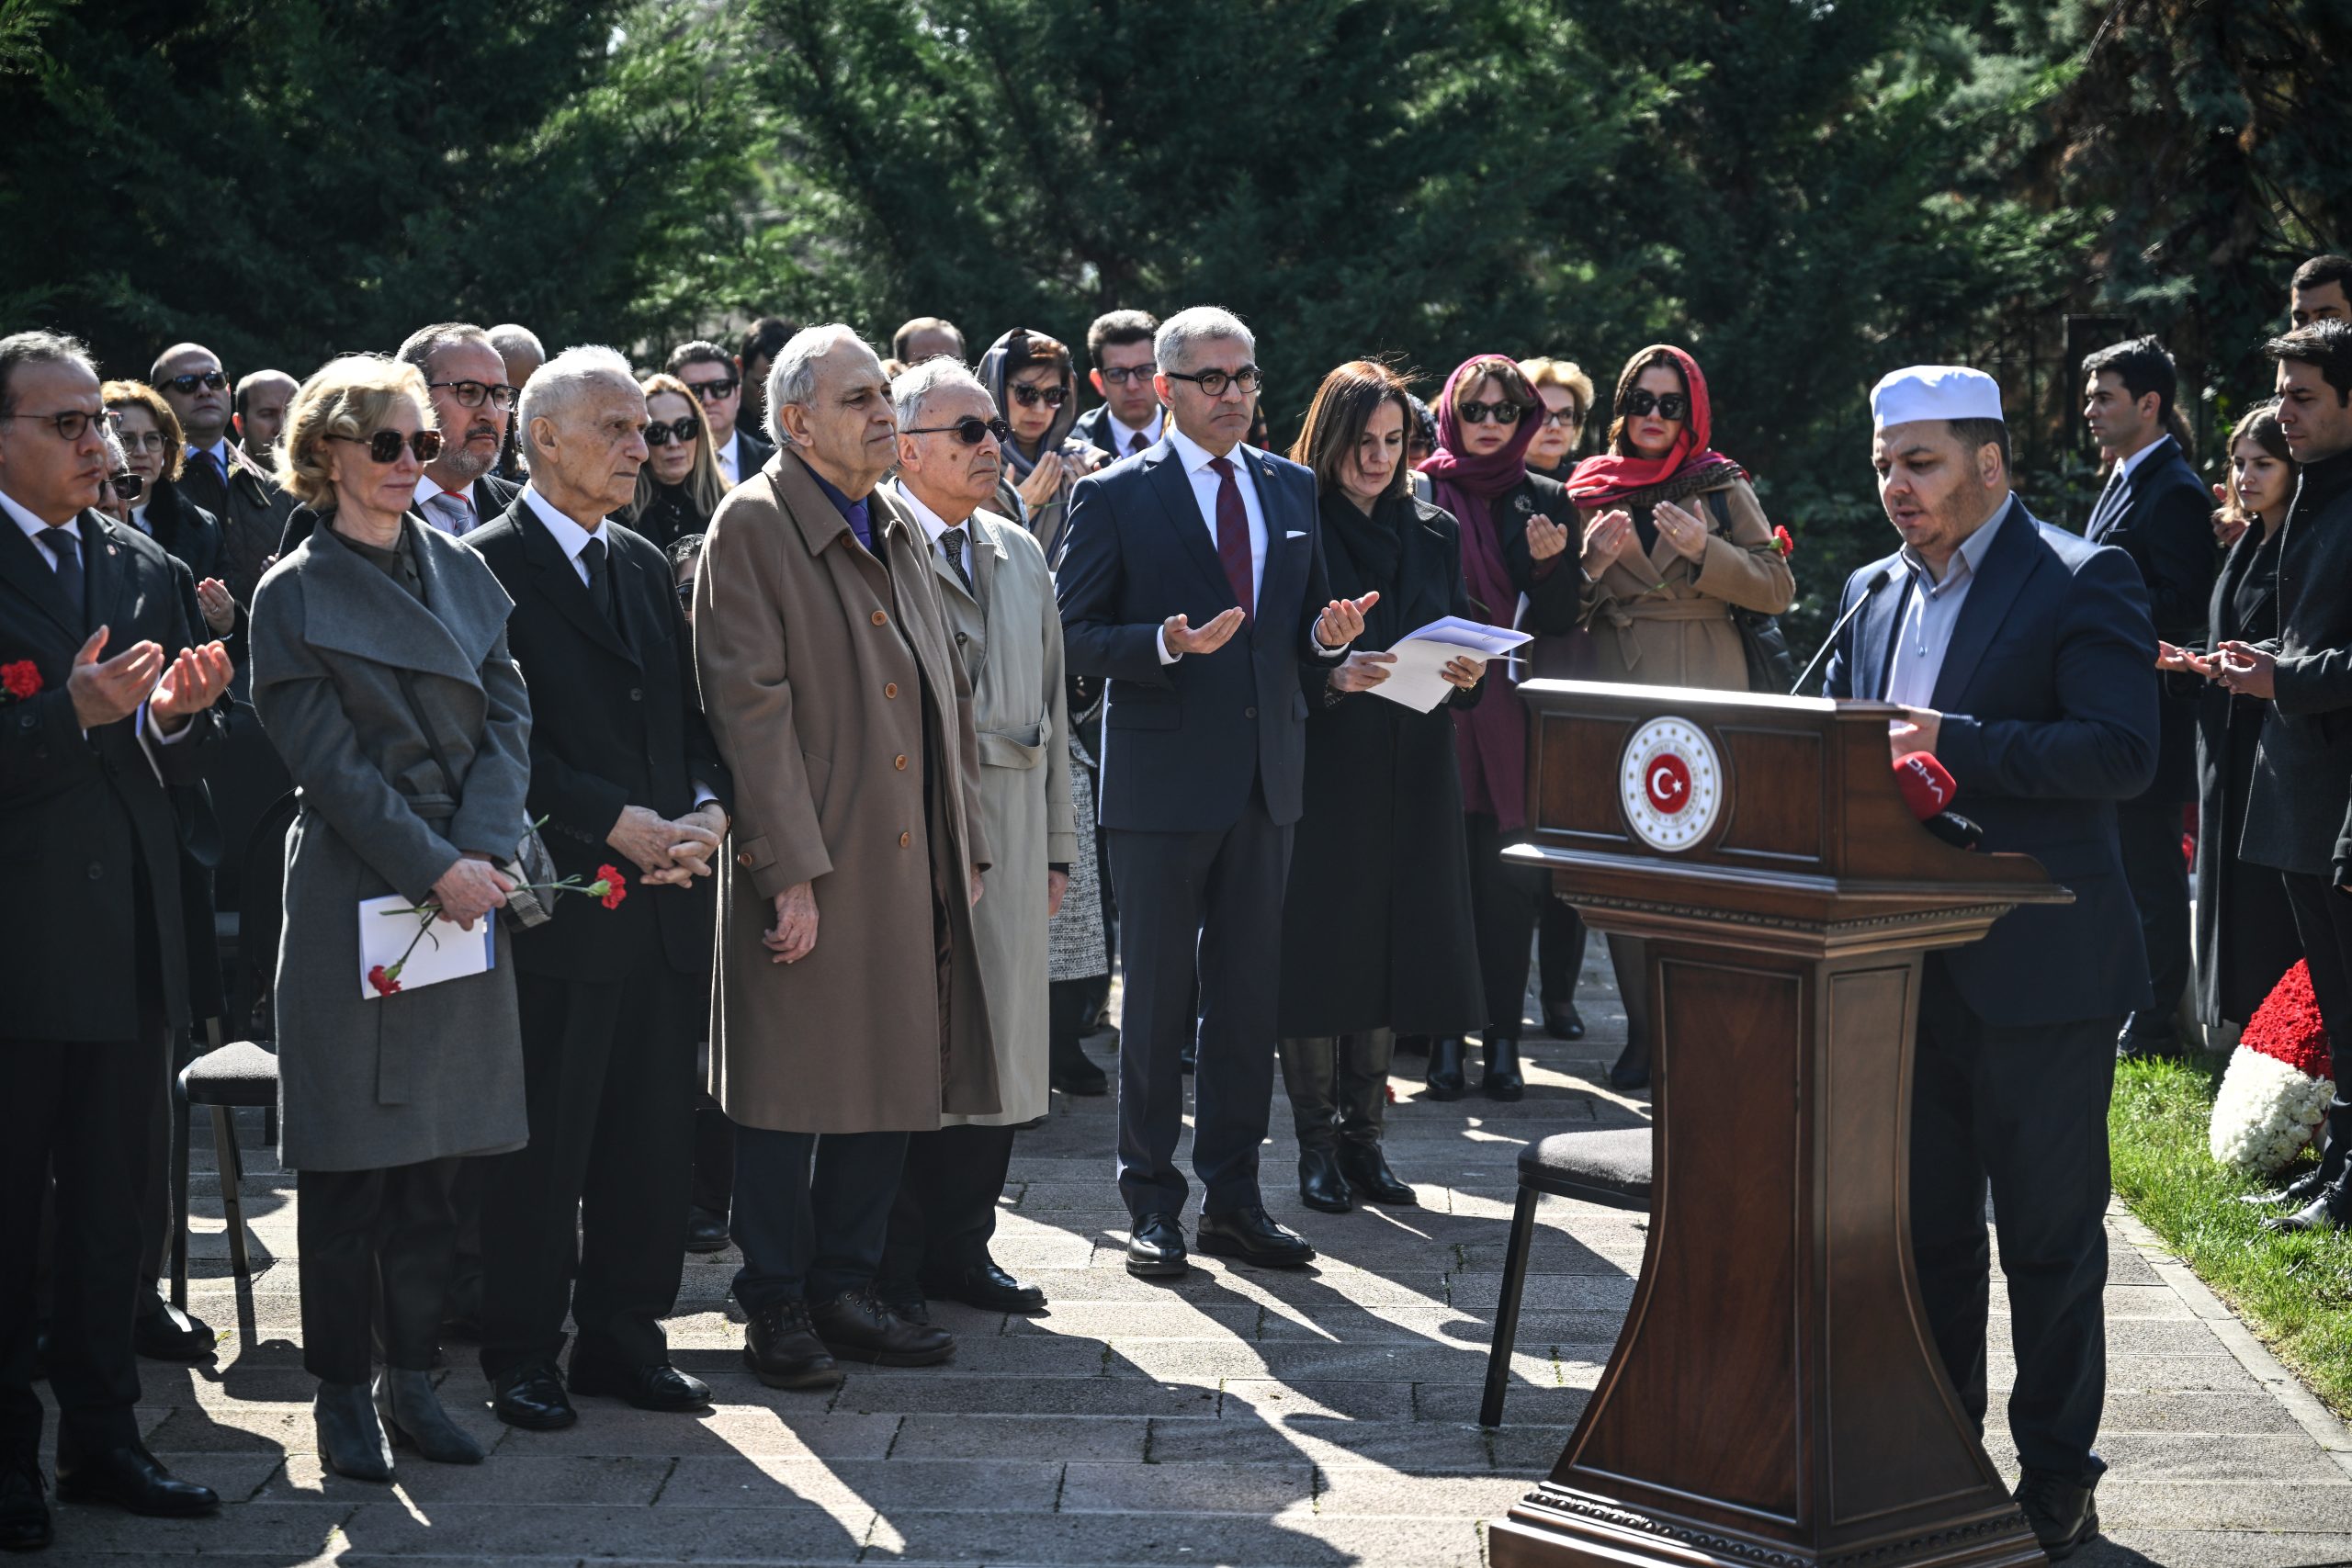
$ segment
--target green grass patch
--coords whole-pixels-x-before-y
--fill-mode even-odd
[[[2277,1355],[2340,1416],[2352,1417],[2352,1233],[2279,1235],[2262,1231],[2259,1220],[2271,1211],[2237,1202],[2239,1197],[2274,1185],[2216,1163],[2208,1153],[2208,1118],[2222,1073],[2222,1062],[2154,1060],[2119,1063],[2109,1118],[2114,1190],[2167,1247],[2255,1329]],[[2307,1155],[2278,1182],[2308,1168]]]

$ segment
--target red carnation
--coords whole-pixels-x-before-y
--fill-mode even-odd
[[[1773,547],[1779,555],[1785,558],[1792,556],[1795,547],[1793,538],[1784,525],[1775,525],[1772,530]]]
[[[612,864],[601,864],[598,869],[599,883],[587,891],[600,894],[600,900],[604,908],[610,909],[616,908],[627,897],[627,883],[622,874]]]
[[[21,701],[35,695],[44,688],[37,664],[29,659],[0,665],[0,685],[11,699]]]
[[[370,968],[366,976],[369,984],[380,996],[388,996],[401,990],[401,983],[386,966],[379,964]]]

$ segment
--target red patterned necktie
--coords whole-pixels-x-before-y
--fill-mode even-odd
[[[1234,595],[1247,616],[1254,617],[1254,594],[1252,580],[1252,555],[1246,511],[1231,459],[1221,457],[1211,459],[1210,466],[1219,477],[1216,510],[1217,553]]]

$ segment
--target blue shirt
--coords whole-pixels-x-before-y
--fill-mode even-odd
[[[1978,527],[1955,551],[1940,581],[1936,581],[1924,559],[1906,545],[1898,555],[1910,574],[1904,604],[1896,624],[1894,647],[1886,679],[1884,700],[1909,707],[1930,708],[1944,656],[1968,592],[2000,527],[2017,503],[2014,498],[1994,518]]]
[[[854,502],[804,461],[804,466],[816,484],[849,525],[860,543],[872,552],[874,547],[870,526],[870,509],[868,500],[863,499]]]

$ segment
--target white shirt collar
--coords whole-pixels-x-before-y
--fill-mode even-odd
[[[0,510],[4,510],[28,539],[38,545],[40,536],[51,526],[28,511],[4,491],[0,490]],[[43,548],[42,559],[53,563],[53,559]],[[68,522],[67,526],[75,526],[78,523],[78,513],[76,518]],[[76,537],[81,536],[76,526]]]
[[[132,507],[130,514],[131,525],[141,532],[153,537],[153,530],[147,520],[150,502],[142,500]]]
[[[447,490],[427,475],[420,478],[413,498],[416,508],[421,511],[428,501],[441,494],[452,495],[470,507],[472,503],[471,485],[455,490]]]
[[[1215,460],[1213,456],[1171,423],[1166,426],[1166,436],[1188,476],[1198,473]],[[1246,468],[1254,454],[1245,444],[1238,444],[1227,456],[1238,469]]]
[[[534,513],[548,528],[564,552],[567,561],[575,562],[591,537],[600,536],[605,519],[599,518],[595,532],[584,528],[548,502],[533,484],[526,487],[523,492],[524,499]]]
[[[2120,459],[2121,479],[2128,485],[2137,468],[2162,446],[2168,437],[2165,434],[2159,434],[2154,440],[2132,454]]]
[[[1148,446],[1156,443],[1166,426],[1165,408],[1157,411],[1149,427],[1139,430],[1125,424],[1105,406],[1105,419],[1115,438],[1114,456],[1123,457],[1128,456],[1134,438],[1140,434]]]
[[[893,480],[894,495],[907,509],[922,528],[928,541],[935,546],[944,533],[952,527],[961,528],[968,543],[974,533],[973,523],[969,519],[959,525],[950,525],[925,504],[900,478]]]

